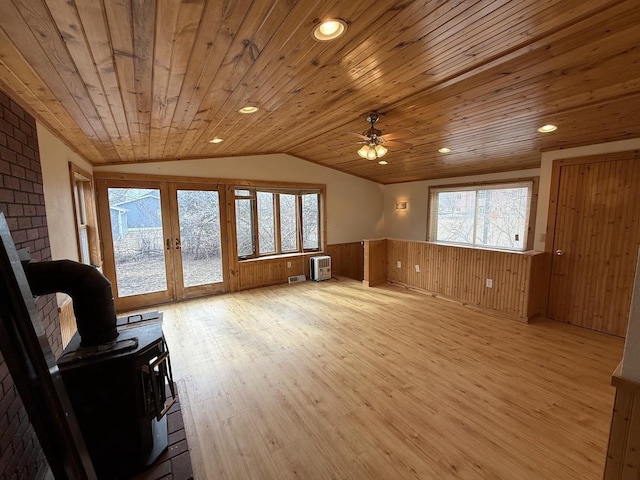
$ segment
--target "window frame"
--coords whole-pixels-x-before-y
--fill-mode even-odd
[[[91,174],[83,170],[72,162],[69,162],[69,171],[75,231],[78,254],[78,261],[92,265],[100,269],[102,268],[102,257],[97,223],[96,202],[94,180]],[[86,235],[88,255],[89,253],[88,263],[84,261],[82,234],[83,230]]]
[[[518,178],[481,182],[465,183],[445,185],[433,185],[428,188],[427,223],[427,241],[432,243],[487,250],[496,250],[522,253],[533,249],[534,239],[534,231],[537,208],[539,177]],[[475,191],[492,189],[497,190],[518,186],[522,186],[527,183],[530,190],[530,196],[528,208],[528,216],[525,231],[525,237],[522,249],[517,249],[504,247],[479,245],[475,243],[475,233],[473,243],[452,242],[436,240],[437,230],[437,218],[435,195],[442,192],[452,192]],[[477,211],[474,217],[474,226],[477,220]]]
[[[239,255],[237,250],[237,230],[235,231],[236,255],[239,261],[243,261],[264,258],[271,258],[279,256],[296,255],[321,252],[324,250],[324,238],[325,233],[324,222],[324,204],[325,190],[324,186],[286,187],[279,187],[254,185],[250,186],[239,184],[233,186],[233,205],[237,223],[236,199],[249,199],[251,206],[251,220],[253,244],[253,253],[249,255]],[[266,253],[260,253],[260,242],[257,199],[258,192],[269,193],[273,194],[275,251]],[[281,234],[281,219],[280,194],[295,195],[296,220],[297,236],[296,235],[297,246],[296,250],[283,250]],[[304,248],[302,209],[302,195],[313,194],[318,195],[318,248]],[[248,195],[237,195],[236,191],[248,191]]]

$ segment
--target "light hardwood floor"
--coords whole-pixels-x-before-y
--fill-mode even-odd
[[[601,479],[614,394],[609,378],[621,357],[623,340],[545,319],[526,325],[394,286],[367,288],[355,281],[342,278],[338,281],[277,286],[163,306],[165,332],[170,349],[197,479],[568,479]]]

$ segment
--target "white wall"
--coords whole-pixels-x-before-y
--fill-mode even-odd
[[[75,221],[73,209],[73,200],[68,163],[72,162],[87,172],[92,172],[92,166],[39,123],[37,123],[37,132],[42,171],[47,221],[52,259],[69,259],[78,261],[78,249],[75,228]]]
[[[428,190],[429,186],[458,184],[504,180],[523,178],[538,177],[540,169],[529,169],[510,172],[460,177],[386,185],[384,187],[384,219],[385,231],[384,236],[392,238],[419,241],[427,241],[428,201]],[[395,210],[396,201],[407,201],[407,210]]]
[[[382,236],[383,232],[383,219],[382,215],[383,199],[382,185],[353,176],[284,154],[267,155],[146,163],[94,167],[94,173],[105,172],[114,172],[176,176],[187,176],[228,179],[314,183],[327,184],[327,242],[331,244],[352,242]]]

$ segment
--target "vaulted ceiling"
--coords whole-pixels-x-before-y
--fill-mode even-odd
[[[541,150],[640,137],[640,7],[637,0],[459,0],[454,1],[184,0],[1,0],[0,5],[0,86],[93,165],[230,156],[282,152],[384,184],[398,182],[537,167]],[[403,132],[410,147],[390,149],[384,166],[357,156],[358,138],[348,132],[362,133],[368,126],[364,117],[372,109],[383,114],[377,126],[383,132]],[[316,42],[310,33],[319,20],[336,17],[348,22],[347,34],[331,42]],[[544,134],[535,130],[546,123],[558,125],[556,132]],[[237,113],[246,104],[260,108],[252,115]],[[225,139],[221,144],[208,143],[214,137]],[[451,153],[438,153],[440,147],[450,147]]]

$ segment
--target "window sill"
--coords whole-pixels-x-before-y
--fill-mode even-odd
[[[453,243],[442,242],[432,241],[426,241],[425,243],[441,246],[453,247],[469,249],[478,250],[483,250],[497,252],[517,254],[524,255],[533,255],[540,252],[533,250],[514,250],[503,248],[481,247],[483,246],[468,245]]]
[[[238,259],[239,263],[246,263],[257,262],[290,258],[301,257],[307,257],[311,256],[324,255],[324,251],[309,251],[307,252],[296,252],[283,254],[271,255],[264,256],[252,258],[242,259]]]

